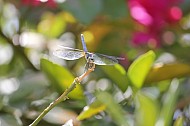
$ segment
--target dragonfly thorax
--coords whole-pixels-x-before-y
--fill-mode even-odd
[[[85,55],[85,59],[86,57],[87,62],[85,66],[85,70],[92,69],[96,68],[95,67],[94,59],[93,54],[93,53],[86,52]]]

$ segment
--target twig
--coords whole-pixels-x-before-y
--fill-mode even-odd
[[[80,83],[84,77],[91,73],[93,70],[94,72],[95,64],[94,67],[89,69],[83,74],[79,77],[76,77],[73,82],[68,89],[66,89],[62,95],[54,101],[51,103],[50,104],[46,109],[45,108],[43,112],[42,110],[42,113],[34,120],[35,121],[28,126],[36,126],[43,117],[53,108],[58,104],[61,102],[66,100],[67,99],[68,99],[67,95],[73,90],[74,90],[77,84],[81,84]]]

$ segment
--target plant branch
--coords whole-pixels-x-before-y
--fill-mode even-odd
[[[80,76],[75,78],[73,82],[68,89],[65,90],[61,96],[56,99],[56,100],[51,103],[50,103],[48,107],[42,111],[42,113],[34,120],[35,121],[28,126],[36,126],[48,112],[58,104],[61,102],[66,100],[67,99],[69,98],[67,97],[70,92],[75,89],[76,85],[79,84],[80,84],[80,83],[84,77],[91,73],[93,70],[94,72],[95,64],[94,67],[87,70],[85,73]]]

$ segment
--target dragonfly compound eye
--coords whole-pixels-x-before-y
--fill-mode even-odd
[[[94,62],[94,59],[92,58],[91,57],[90,61]]]

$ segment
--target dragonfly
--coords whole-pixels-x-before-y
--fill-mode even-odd
[[[98,53],[94,53],[88,52],[84,38],[84,36],[85,35],[81,34],[81,39],[83,50],[71,48],[70,47],[60,46],[60,49],[58,49],[52,53],[59,58],[66,60],[75,60],[81,58],[81,57],[85,57],[85,58],[87,62],[86,63],[85,70],[88,69],[90,69],[94,67],[95,65],[93,64],[100,65],[113,65],[118,63],[118,60],[124,60],[124,58],[120,57],[106,55]]]

